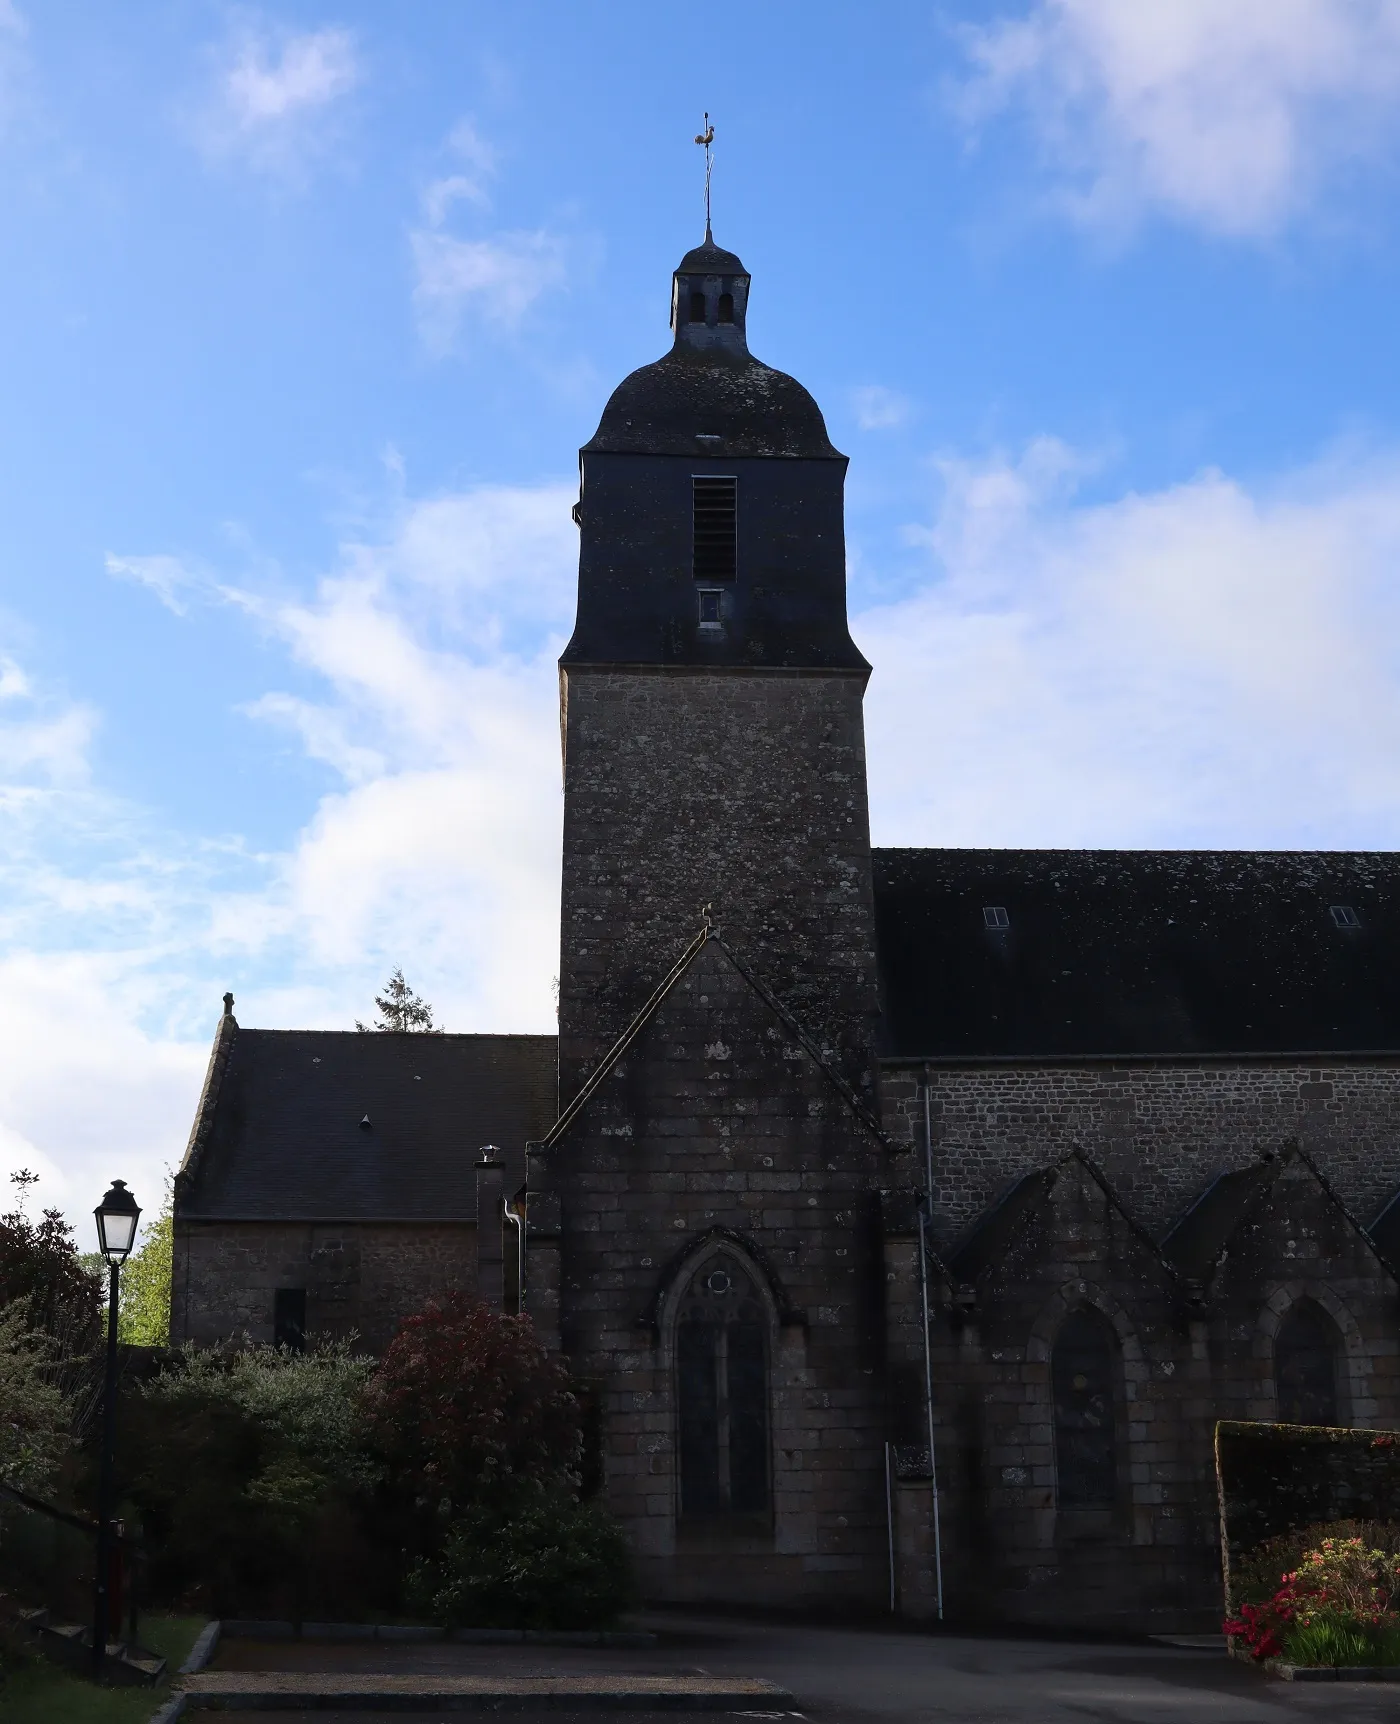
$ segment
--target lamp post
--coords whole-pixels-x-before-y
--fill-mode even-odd
[[[120,1267],[132,1248],[141,1210],[122,1180],[115,1180],[95,1211],[100,1253],[109,1265],[109,1307],[100,1463],[92,1660],[92,1672],[95,1680],[102,1676],[110,1623],[110,1591],[112,1548],[111,1523],[112,1513]]]

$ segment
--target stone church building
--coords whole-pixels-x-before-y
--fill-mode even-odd
[[[559,666],[565,792],[558,1036],[349,1034],[241,1028],[227,999],[175,1200],[174,1334],[200,1341],[354,1331],[378,1348],[405,1313],[452,1287],[528,1314],[596,1401],[606,1499],[626,1525],[650,1597],[885,1610],[963,1620],[1187,1629],[1214,1626],[1219,1606],[1212,1426],[1221,1417],[1387,1426],[1400,1425],[1400,869],[1392,855],[871,849],[861,704],[871,671],[847,629],[841,456],[810,394],[748,353],[744,265],[706,237],[673,275],[671,352],[622,381],[580,457],[578,621]]]

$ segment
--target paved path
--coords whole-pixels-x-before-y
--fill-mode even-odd
[[[598,1678],[757,1678],[793,1693],[796,1704],[727,1703],[725,1724],[755,1724],[767,1714],[801,1711],[812,1724],[1295,1724],[1325,1717],[1333,1724],[1398,1724],[1400,1695],[1394,1685],[1287,1684],[1268,1679],[1215,1651],[1147,1645],[908,1633],[871,1628],[790,1625],[658,1613],[644,1621],[664,1637],[658,1647],[638,1650],[473,1647],[376,1643],[337,1646],[229,1641],[220,1650],[217,1666],[347,1673],[532,1678],[593,1675]],[[290,1693],[283,1711],[258,1715],[269,1724],[374,1724],[402,1712],[300,1710]],[[579,1713],[575,1724],[640,1724],[645,1713],[629,1709],[611,1715],[606,1707]],[[446,1711],[418,1714],[424,1720],[461,1718]],[[552,1708],[548,1724],[560,1724],[560,1713]],[[516,1712],[510,1724],[526,1724],[525,1714]]]

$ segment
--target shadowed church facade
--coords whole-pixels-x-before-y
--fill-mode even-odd
[[[809,393],[747,351],[748,272],[707,236],[673,276],[671,353],[621,383],[581,456],[578,620],[559,667],[565,793],[559,1037],[370,1035],[241,1029],[227,1001],[176,1195],[175,1335],[202,1340],[356,1330],[377,1347],[423,1298],[456,1286],[529,1315],[597,1398],[605,1494],[627,1526],[648,1594],[660,1598],[888,1608],[955,1618],[1162,1628],[1213,1626],[1218,1604],[1212,1429],[1219,1416],[1385,1426],[1400,1422],[1400,871],[1391,855],[871,850],[861,704],[870,671],[846,628],[842,457]]]

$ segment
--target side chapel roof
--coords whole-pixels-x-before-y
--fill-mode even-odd
[[[182,1219],[381,1220],[475,1220],[475,1163],[481,1146],[493,1143],[505,1152],[508,1192],[524,1182],[524,1143],[547,1130],[556,1113],[557,1037],[546,1035],[473,1035],[244,1029],[226,1015],[216,1040],[210,1075],[177,1187],[176,1212]]]

